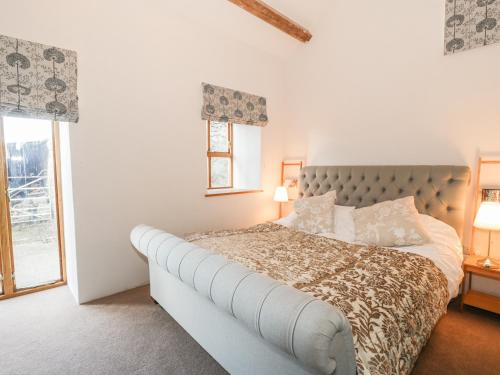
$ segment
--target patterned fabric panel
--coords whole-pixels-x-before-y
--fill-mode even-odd
[[[202,120],[214,120],[222,122],[226,122],[230,121],[239,124],[243,124],[261,126],[265,126],[268,122],[266,98],[205,83],[202,83],[203,100],[202,115]]]
[[[426,343],[436,323],[446,311],[448,300],[447,278],[428,258],[385,248],[353,245],[319,236],[292,230],[276,224],[261,224],[245,230],[225,231],[191,235],[186,239],[202,247],[216,252],[253,270],[260,272],[329,303],[343,312],[351,324],[356,352],[357,371],[359,375],[409,374],[421,350]]]
[[[500,0],[446,0],[445,35],[445,54],[450,54],[495,43],[500,40]]]
[[[0,115],[6,116],[23,117],[71,122],[78,122],[77,71],[77,56],[76,52],[0,35]]]

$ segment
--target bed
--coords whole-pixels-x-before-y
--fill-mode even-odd
[[[279,223],[267,223],[243,230],[198,234],[182,238],[145,225],[138,225],[131,233],[132,244],[149,259],[151,296],[210,354],[231,374],[332,374],[339,375],[364,374],[409,373],[436,323],[445,312],[448,300],[456,295],[461,278],[461,253],[456,244],[449,245],[443,235],[450,226],[460,235],[463,230],[465,195],[470,178],[469,167],[460,166],[324,166],[302,168],[300,179],[300,197],[317,196],[336,190],[338,205],[362,207],[413,195],[418,212],[447,227],[435,224],[432,245],[392,249],[351,244],[328,234],[318,235],[299,232]]]

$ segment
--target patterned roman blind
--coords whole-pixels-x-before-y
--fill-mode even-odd
[[[78,122],[77,69],[77,56],[76,52],[0,35],[0,115],[7,116],[23,117],[71,122]]]
[[[242,92],[205,83],[202,83],[203,100],[202,115],[202,120],[211,120],[225,122],[230,121],[239,124],[243,124],[261,126],[265,126],[268,121],[266,102],[266,98]]]

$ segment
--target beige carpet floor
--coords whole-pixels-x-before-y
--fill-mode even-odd
[[[147,287],[136,289],[81,306],[76,305],[67,287],[55,289],[0,302],[0,374],[5,375],[61,375],[76,374],[80,375],[175,374],[225,374],[224,370],[163,310],[149,300]],[[438,325],[430,341],[422,353],[412,375],[434,374],[451,375],[489,375],[500,374],[500,316],[469,308],[462,314],[454,304]]]

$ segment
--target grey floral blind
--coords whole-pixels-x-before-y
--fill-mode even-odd
[[[77,69],[77,56],[76,52],[0,35],[0,115],[54,120],[72,122],[78,122]]]
[[[235,123],[260,126],[265,126],[268,121],[266,102],[266,98],[242,92],[205,83],[202,83],[203,98],[202,119],[207,120],[215,120],[225,122],[231,121]]]

